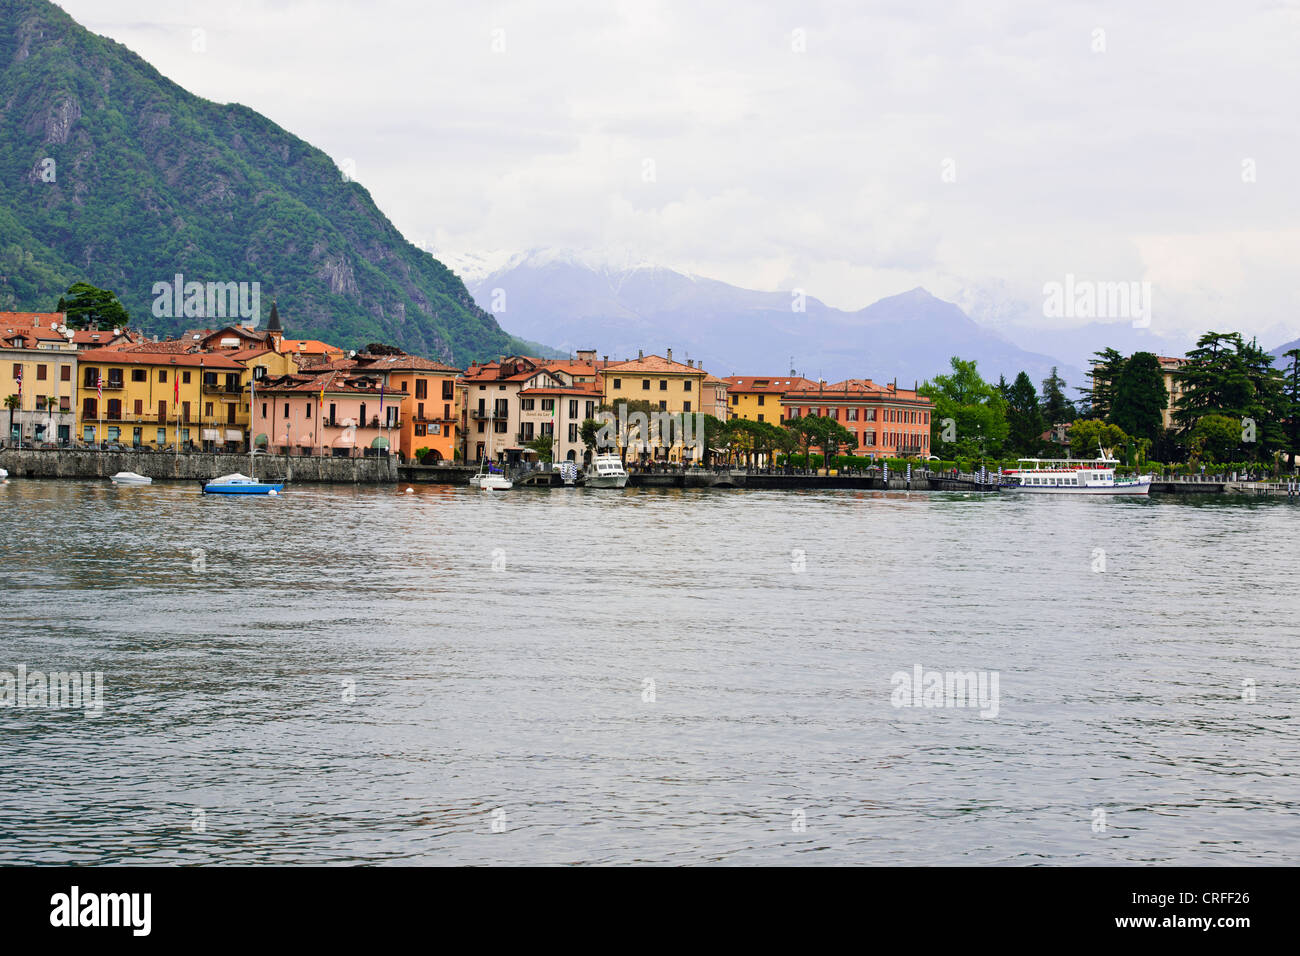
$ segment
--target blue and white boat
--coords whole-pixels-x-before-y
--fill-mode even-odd
[[[236,473],[214,479],[203,485],[203,492],[210,494],[239,494],[243,495],[260,494],[278,495],[283,489],[283,483],[274,483],[260,482],[253,478]]]

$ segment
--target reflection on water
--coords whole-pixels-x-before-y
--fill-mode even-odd
[[[465,487],[367,488],[291,487],[280,499],[205,497],[189,482],[130,488],[101,483],[15,480],[0,488],[0,669],[103,671],[105,715],[35,708],[0,708],[0,863],[264,862],[1291,863],[1300,842],[1297,629],[1292,591],[1300,508],[1283,500],[1027,498],[953,494],[522,490],[492,497]],[[997,673],[1001,700],[994,720],[969,707],[892,707],[891,674],[923,670]]]

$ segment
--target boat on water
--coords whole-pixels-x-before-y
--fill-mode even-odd
[[[1130,477],[1116,477],[1115,470],[1118,460],[1100,455],[1097,459],[1042,459],[1032,458],[1018,459],[1018,464],[1024,466],[1003,472],[999,484],[1000,490],[1038,494],[1117,495],[1148,495],[1153,477],[1149,474]]]
[[[203,486],[203,492],[209,494],[238,494],[242,495],[263,494],[278,495],[283,488],[283,483],[260,482],[253,478],[236,473],[217,478],[207,482]]]
[[[128,471],[124,471],[114,474],[110,479],[113,484],[133,485],[148,485],[152,483],[152,478]]]
[[[4,481],[8,479],[8,473],[6,469],[0,468],[0,481]]]
[[[584,486],[588,488],[607,488],[620,489],[625,487],[628,481],[628,474],[619,456],[614,454],[599,454],[594,457],[591,464],[585,472]]]
[[[513,486],[513,482],[500,471],[497,466],[483,461],[478,472],[469,478],[469,485],[485,491],[497,491],[510,490]]]

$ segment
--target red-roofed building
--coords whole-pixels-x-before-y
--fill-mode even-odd
[[[892,385],[881,385],[866,379],[850,379],[832,384],[809,382],[784,393],[781,398],[784,419],[821,415],[833,419],[859,439],[855,454],[871,457],[922,457],[930,455],[931,401],[913,390],[899,389]]]
[[[339,457],[357,457],[388,454],[402,425],[400,411],[407,392],[385,388],[382,376],[357,369],[334,369],[316,374],[300,373],[283,376],[258,384],[255,394],[252,424],[253,444],[276,454],[320,455]]]
[[[80,440],[88,443],[115,442],[141,447],[148,446],[233,451],[245,448],[246,399],[241,393],[245,366],[220,353],[102,348],[81,352],[78,357],[78,424]]]

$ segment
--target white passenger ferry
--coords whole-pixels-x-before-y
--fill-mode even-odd
[[[1140,475],[1129,478],[1115,477],[1116,458],[1099,457],[1091,460],[1077,459],[1018,459],[1019,468],[1008,470],[1001,475],[1000,490],[1042,494],[1129,495],[1148,495],[1152,479],[1151,475]]]

